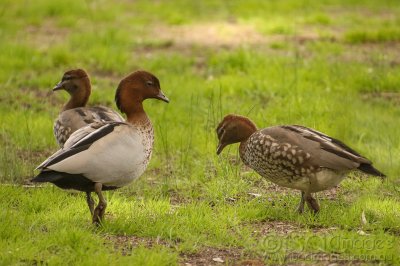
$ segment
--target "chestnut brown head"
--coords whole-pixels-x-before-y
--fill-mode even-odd
[[[64,73],[64,74],[61,80],[53,89],[53,91],[62,90],[62,89],[67,91],[70,95],[72,95],[83,92],[84,90],[85,94],[90,94],[91,89],[89,77],[85,71],[85,70],[81,69],[73,69],[75,70],[70,70]]]
[[[232,114],[228,114],[230,115],[225,116],[218,126],[216,130],[219,142],[217,149],[217,155],[219,155],[226,146],[232,144],[244,141],[248,139],[257,129],[254,123],[249,119],[243,116]]]
[[[161,100],[168,103],[169,99],[165,96],[161,90],[159,81],[157,77],[150,73],[146,71],[140,70],[142,71],[137,71],[129,75],[122,80],[119,85],[116,92],[115,99],[117,106],[123,113],[128,113],[140,106],[143,101],[150,98]]]
[[[91,86],[89,78],[86,72],[82,69],[76,69],[74,70],[70,70],[65,72],[61,80],[53,89],[53,91],[61,90],[65,90],[69,93],[71,97],[67,104],[63,108],[64,111],[70,109],[80,107],[84,107],[87,103],[89,99],[91,92]]]

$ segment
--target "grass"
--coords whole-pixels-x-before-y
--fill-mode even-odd
[[[112,4],[101,0],[57,2],[39,0],[34,3],[19,1],[3,1],[0,19],[0,114],[0,214],[0,264],[81,264],[162,265],[212,263],[218,258],[228,265],[247,260],[268,264],[324,264],[329,262],[343,264],[399,264],[400,204],[399,176],[400,138],[399,120],[400,114],[399,7],[397,1],[342,1],[211,1],[191,2],[176,0],[167,2],[127,1]],[[68,96],[64,93],[48,94],[67,69],[82,67],[89,72],[93,86],[90,104],[114,106],[113,99],[115,88],[122,77],[139,68],[149,70],[159,77],[164,92],[172,100],[169,105],[153,101],[145,101],[145,107],[155,127],[156,139],[152,161],[143,177],[130,186],[106,194],[109,203],[105,223],[101,229],[92,228],[83,195],[60,190],[50,185],[39,188],[23,187],[24,182],[35,175],[34,167],[58,149],[52,135],[52,123]],[[317,217],[307,212],[300,216],[294,211],[299,199],[298,192],[276,187],[242,165],[239,160],[236,146],[229,147],[219,158],[215,154],[216,142],[215,127],[227,112],[250,116],[260,128],[280,124],[300,124],[314,128],[342,140],[373,161],[375,166],[389,176],[385,181],[354,174],[342,182],[340,187],[319,195],[322,209]]]

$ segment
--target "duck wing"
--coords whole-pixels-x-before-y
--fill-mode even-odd
[[[70,136],[73,133],[80,128],[84,127],[92,123],[97,122],[124,122],[123,118],[120,114],[113,110],[109,108],[100,106],[96,107],[81,107],[68,110],[64,111],[60,114],[55,122],[53,130],[57,141],[60,147],[64,147],[63,146]]]
[[[385,176],[379,171],[372,167],[372,162],[342,142],[316,130],[302,126],[296,125],[285,125],[283,126],[279,126],[267,128],[262,130],[262,133],[269,135],[280,142],[286,143],[296,146],[310,155],[308,163],[316,167],[323,167],[336,170],[347,170],[358,169],[366,173],[379,176]]]
[[[96,122],[75,131],[70,137],[65,144],[63,149],[59,150],[42,163],[36,169],[42,170],[67,158],[83,151],[87,149],[97,141],[102,138],[114,131],[117,126],[124,125],[128,125],[123,122]]]

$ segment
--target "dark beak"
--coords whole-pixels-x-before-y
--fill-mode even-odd
[[[165,96],[161,90],[160,90],[158,95],[156,96],[155,97],[155,98],[163,101],[167,103],[169,103],[169,99]]]
[[[216,153],[217,153],[218,156],[226,146],[226,144],[219,143],[217,149]]]
[[[63,82],[61,81],[51,90],[54,91],[55,91],[63,89]]]

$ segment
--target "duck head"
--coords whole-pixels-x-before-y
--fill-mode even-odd
[[[160,83],[157,77],[150,73],[146,71],[141,70],[132,73],[120,81],[115,97],[116,104],[120,111],[128,115],[128,120],[130,114],[140,112],[143,110],[142,102],[147,99],[154,98],[168,103],[169,99],[165,96],[160,87]]]
[[[257,129],[256,125],[249,119],[243,116],[230,114],[225,116],[218,126],[216,130],[219,142],[217,149],[217,155],[219,155],[226,146],[232,144],[244,141],[248,139]]]
[[[89,97],[91,93],[91,87],[90,80],[85,70],[81,69],[68,70],[70,71],[65,72],[61,80],[53,89],[53,91],[64,90],[70,94],[71,98],[64,108],[64,110],[70,109],[72,108],[81,107],[85,106],[88,101]]]
[[[64,74],[61,80],[53,89],[53,91],[62,90],[62,89],[66,91],[70,94],[72,95],[78,92],[79,91],[89,91],[90,94],[91,85],[90,87],[90,81],[87,73],[82,69],[73,69],[75,70],[70,70],[64,73]]]

